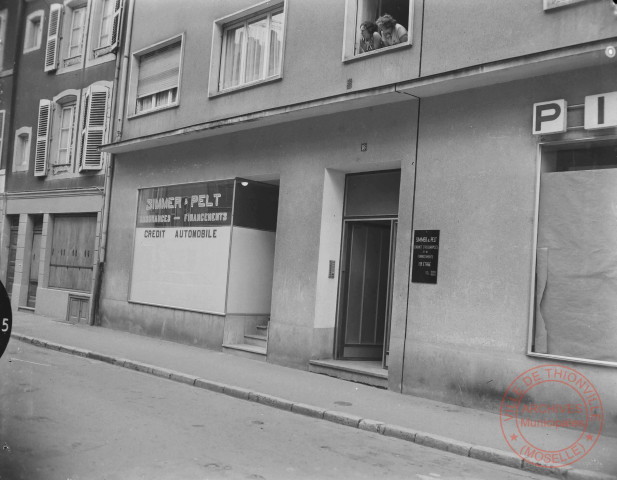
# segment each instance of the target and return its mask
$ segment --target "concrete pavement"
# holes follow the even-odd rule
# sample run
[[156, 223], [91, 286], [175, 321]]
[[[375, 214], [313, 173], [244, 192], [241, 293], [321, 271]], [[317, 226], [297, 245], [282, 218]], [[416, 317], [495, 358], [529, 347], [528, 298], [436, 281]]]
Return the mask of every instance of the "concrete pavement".
[[[12, 341], [19, 340], [43, 347], [83, 356], [251, 401], [334, 422], [474, 458], [569, 480], [617, 479], [617, 438], [601, 436], [591, 451], [573, 466], [556, 469], [540, 468], [525, 462], [511, 451], [503, 436], [498, 415], [492, 413], [400, 394], [308, 372], [255, 361], [218, 352], [103, 328], [71, 324], [55, 319], [17, 311], [13, 317]], [[558, 437], [571, 436], [574, 443], [579, 432], [561, 429]], [[545, 437], [547, 448], [555, 438], [555, 431], [547, 428]]]

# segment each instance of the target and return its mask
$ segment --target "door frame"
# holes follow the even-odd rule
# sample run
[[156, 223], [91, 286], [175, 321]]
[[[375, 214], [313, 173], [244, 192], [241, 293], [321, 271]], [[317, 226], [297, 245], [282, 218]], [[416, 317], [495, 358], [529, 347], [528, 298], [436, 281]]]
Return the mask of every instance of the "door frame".
[[347, 321], [345, 309], [348, 296], [347, 266], [349, 258], [349, 234], [348, 223], [356, 223], [389, 222], [390, 232], [389, 238], [387, 295], [386, 298], [386, 312], [381, 360], [383, 368], [386, 368], [386, 349], [389, 342], [390, 326], [392, 306], [392, 295], [394, 264], [394, 256], [396, 241], [396, 235], [398, 228], [398, 215], [386, 215], [382, 216], [351, 217], [343, 219], [341, 249], [339, 267], [338, 298], [336, 316], [334, 350], [333, 355], [335, 359], [344, 360], [345, 334], [346, 323]]

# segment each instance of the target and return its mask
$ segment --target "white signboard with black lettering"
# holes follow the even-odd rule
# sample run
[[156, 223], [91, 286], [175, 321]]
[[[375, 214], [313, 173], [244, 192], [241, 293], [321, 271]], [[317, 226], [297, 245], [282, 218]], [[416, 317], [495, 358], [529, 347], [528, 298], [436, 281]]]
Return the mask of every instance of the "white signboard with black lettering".
[[590, 130], [613, 127], [617, 127], [617, 91], [603, 94], [587, 96], [585, 97], [584, 128]]
[[533, 134], [545, 134], [562, 133], [566, 131], [567, 125], [567, 104], [565, 100], [562, 99], [545, 102], [535, 103], [533, 107]]
[[231, 231], [231, 220], [234, 180], [196, 183], [143, 189], [139, 191], [137, 217], [130, 291], [130, 301], [209, 313], [224, 314], [226, 297]]

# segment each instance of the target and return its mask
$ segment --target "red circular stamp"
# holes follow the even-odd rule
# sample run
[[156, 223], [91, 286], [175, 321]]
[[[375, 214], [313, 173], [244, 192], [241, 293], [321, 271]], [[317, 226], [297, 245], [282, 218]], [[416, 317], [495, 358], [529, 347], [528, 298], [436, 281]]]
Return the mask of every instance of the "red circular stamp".
[[511, 383], [504, 395], [500, 410], [500, 423], [503, 434], [510, 448], [526, 462], [545, 468], [557, 468], [572, 464], [584, 457], [596, 443], [602, 430], [603, 418], [603, 409], [599, 394], [589, 380], [579, 372], [569, 367], [558, 365], [540, 365], [524, 372]]

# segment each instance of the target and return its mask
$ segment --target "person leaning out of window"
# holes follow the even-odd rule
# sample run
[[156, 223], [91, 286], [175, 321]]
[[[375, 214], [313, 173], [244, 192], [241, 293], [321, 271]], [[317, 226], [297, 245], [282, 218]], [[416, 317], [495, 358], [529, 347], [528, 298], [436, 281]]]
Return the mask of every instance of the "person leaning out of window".
[[380, 31], [383, 42], [385, 46], [389, 46], [407, 42], [408, 40], [408, 33], [405, 27], [399, 24], [392, 16], [385, 14], [377, 19], [376, 23]]
[[383, 47], [384, 45], [382, 38], [378, 32], [377, 33], [378, 28], [375, 22], [369, 21], [368, 20], [363, 22], [360, 26], [361, 38], [359, 46], [360, 53], [376, 50]]

